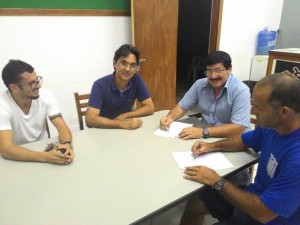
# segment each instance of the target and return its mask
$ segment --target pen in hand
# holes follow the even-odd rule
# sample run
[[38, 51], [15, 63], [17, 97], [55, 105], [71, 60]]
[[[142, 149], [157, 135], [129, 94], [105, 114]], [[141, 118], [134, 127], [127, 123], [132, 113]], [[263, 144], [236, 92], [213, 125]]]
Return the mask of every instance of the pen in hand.
[[191, 154], [194, 160], [196, 157], [197, 157], [192, 151]]
[[192, 153], [192, 155], [194, 158], [195, 159], [201, 156], [203, 156], [203, 154], [199, 154], [197, 155], [194, 153]]
[[198, 153], [196, 149], [194, 153], [192, 150], [192, 155], [194, 158], [195, 159], [201, 155], [201, 153]]
[[165, 125], [166, 130], [169, 132], [169, 128], [168, 125]]

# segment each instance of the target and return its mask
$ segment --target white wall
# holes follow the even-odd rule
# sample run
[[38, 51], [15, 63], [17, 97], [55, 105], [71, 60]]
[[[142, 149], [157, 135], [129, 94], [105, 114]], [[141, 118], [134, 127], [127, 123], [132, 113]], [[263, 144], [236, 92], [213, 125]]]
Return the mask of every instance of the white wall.
[[250, 74], [251, 58], [255, 55], [257, 38], [257, 33], [265, 27], [269, 27], [275, 30], [279, 29], [282, 8], [284, 0], [250, 0], [246, 1], [242, 0], [224, 0], [222, 23], [221, 30], [220, 49], [229, 53], [232, 57], [233, 69], [233, 73], [238, 76], [242, 80], [248, 80]]
[[[79, 130], [78, 120], [73, 92], [86, 93], [90, 91], [93, 81], [113, 71], [112, 62], [115, 50], [124, 43], [131, 43], [131, 17], [74, 17], [62, 17], [44, 16], [8, 17], [2, 16], [0, 19], [0, 68], [2, 69], [9, 59], [20, 59], [32, 65], [39, 76], [43, 76], [44, 80], [43, 87], [52, 91], [58, 100], [63, 115], [67, 123], [72, 130]], [[50, 131], [52, 136], [57, 135], [57, 131], [50, 126]], [[0, 90], [7, 90], [1, 79]]]
[[277, 40], [276, 47], [277, 49], [284, 48], [300, 48], [300, 1], [298, 0], [286, 0], [283, 5], [282, 14], [280, 24], [280, 28], [279, 35]]

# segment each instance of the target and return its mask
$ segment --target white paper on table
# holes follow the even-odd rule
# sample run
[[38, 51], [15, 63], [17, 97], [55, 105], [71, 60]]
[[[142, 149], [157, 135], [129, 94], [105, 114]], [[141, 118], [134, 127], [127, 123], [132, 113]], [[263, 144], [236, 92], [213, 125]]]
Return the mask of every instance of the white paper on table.
[[187, 127], [191, 127], [194, 125], [185, 123], [175, 121], [171, 123], [169, 127], [169, 130], [162, 130], [159, 128], [153, 132], [153, 134], [164, 137], [178, 138], [178, 135], [182, 130], [183, 129]]
[[199, 156], [194, 159], [194, 158], [191, 151], [187, 151], [189, 152], [173, 152], [173, 156], [178, 165], [180, 169], [185, 169], [185, 167], [196, 166], [200, 165], [209, 167], [210, 168], [215, 170], [220, 169], [232, 168], [233, 166], [227, 158], [220, 152], [215, 152], [209, 153], [202, 155]]

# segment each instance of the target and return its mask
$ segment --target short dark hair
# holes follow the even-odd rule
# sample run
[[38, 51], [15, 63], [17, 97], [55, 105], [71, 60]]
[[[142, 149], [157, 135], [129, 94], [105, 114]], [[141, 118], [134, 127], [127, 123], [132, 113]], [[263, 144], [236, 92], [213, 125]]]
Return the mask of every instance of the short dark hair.
[[232, 66], [232, 62], [231, 58], [229, 54], [223, 51], [215, 51], [211, 53], [206, 57], [205, 63], [206, 61], [206, 66], [210, 66], [219, 63], [223, 63], [224, 67], [227, 69], [231, 68]]
[[300, 113], [300, 81], [284, 73], [276, 73], [265, 77], [257, 83], [258, 87], [262, 88], [269, 85], [271, 87], [271, 91], [270, 95], [268, 99], [268, 103], [274, 105], [272, 106], [279, 107], [286, 106], [292, 109], [297, 113]]
[[138, 66], [139, 65], [140, 53], [138, 49], [132, 45], [130, 44], [125, 44], [123, 45], [116, 50], [113, 60], [116, 62], [120, 57], [125, 57], [129, 55], [130, 54], [134, 54], [136, 58], [136, 62]]
[[30, 65], [27, 63], [20, 60], [16, 60], [10, 59], [9, 61], [3, 69], [2, 72], [2, 79], [6, 87], [9, 89], [9, 85], [12, 84], [20, 82], [21, 78], [21, 76], [19, 76], [25, 72], [27, 72], [32, 73], [34, 70], [34, 68]]

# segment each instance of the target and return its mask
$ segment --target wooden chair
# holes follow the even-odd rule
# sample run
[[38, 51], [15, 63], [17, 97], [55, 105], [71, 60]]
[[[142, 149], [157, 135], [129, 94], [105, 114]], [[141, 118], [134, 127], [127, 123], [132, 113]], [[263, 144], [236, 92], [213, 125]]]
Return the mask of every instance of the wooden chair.
[[77, 110], [78, 117], [80, 130], [84, 130], [83, 118], [86, 114], [86, 110], [88, 103], [89, 102], [87, 102], [90, 96], [90, 94], [84, 94], [80, 95], [76, 92], [74, 93], [75, 99]]

